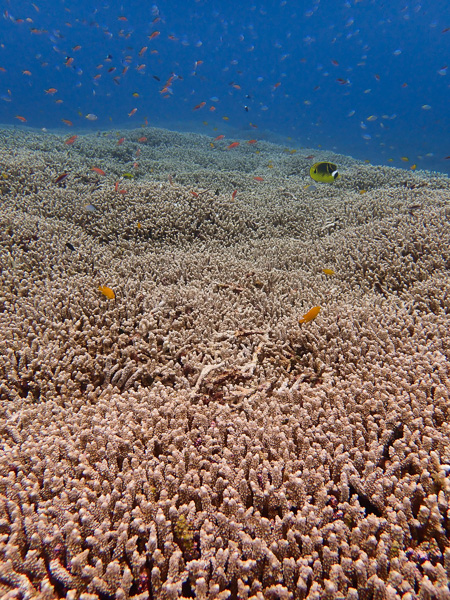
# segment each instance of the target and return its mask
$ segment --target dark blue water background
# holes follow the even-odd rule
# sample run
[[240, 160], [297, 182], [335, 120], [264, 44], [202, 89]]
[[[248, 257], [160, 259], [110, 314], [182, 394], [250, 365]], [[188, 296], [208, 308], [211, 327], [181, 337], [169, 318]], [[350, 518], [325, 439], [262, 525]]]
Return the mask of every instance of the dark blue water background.
[[[319, 147], [337, 151], [376, 163], [450, 172], [450, 24], [450, 3], [446, 0], [407, 1], [403, 0], [330, 0], [254, 2], [168, 0], [153, 4], [140, 0], [118, 2], [1, 0], [0, 41], [0, 123], [28, 127], [65, 130], [68, 135], [79, 131], [148, 125], [220, 135], [279, 141], [291, 147]], [[85, 115], [95, 115], [96, 120], [89, 120]]]

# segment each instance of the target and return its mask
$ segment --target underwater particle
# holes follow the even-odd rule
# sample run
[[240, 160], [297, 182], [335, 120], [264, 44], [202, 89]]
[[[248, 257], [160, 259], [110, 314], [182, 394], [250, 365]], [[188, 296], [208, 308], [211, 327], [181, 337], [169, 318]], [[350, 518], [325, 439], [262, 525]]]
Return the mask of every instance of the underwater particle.
[[315, 319], [318, 315], [321, 309], [321, 307], [320, 306], [316, 306], [312, 308], [298, 320], [299, 324], [301, 324], [309, 322]]
[[115, 299], [115, 295], [114, 291], [110, 288], [106, 286], [102, 285], [101, 284], [98, 288], [99, 291], [107, 298], [113, 300], [111, 299]]
[[399, 56], [402, 52], [402, 50], [400, 49], [396, 49], [393, 53], [394, 56]]
[[333, 183], [339, 176], [336, 164], [324, 161], [322, 162], [318, 162], [311, 166], [310, 171], [310, 177], [314, 180], [318, 182], [327, 183]]
[[333, 269], [325, 268], [321, 270], [323, 271], [322, 272], [327, 275], [331, 276], [335, 274], [335, 271]]

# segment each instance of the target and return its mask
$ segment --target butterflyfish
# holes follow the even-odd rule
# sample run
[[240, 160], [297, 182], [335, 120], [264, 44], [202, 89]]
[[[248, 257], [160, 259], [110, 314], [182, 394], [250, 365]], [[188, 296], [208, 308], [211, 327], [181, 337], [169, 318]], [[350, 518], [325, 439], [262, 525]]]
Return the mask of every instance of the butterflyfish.
[[313, 165], [310, 169], [310, 177], [317, 182], [330, 183], [334, 182], [339, 176], [339, 173], [335, 164], [328, 162], [318, 162]]

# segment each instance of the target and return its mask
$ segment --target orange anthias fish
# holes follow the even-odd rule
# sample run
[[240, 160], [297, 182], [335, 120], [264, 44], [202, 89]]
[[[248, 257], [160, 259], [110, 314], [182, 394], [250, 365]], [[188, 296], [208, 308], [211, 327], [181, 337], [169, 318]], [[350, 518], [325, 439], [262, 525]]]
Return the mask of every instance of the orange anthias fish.
[[44, 90], [46, 94], [50, 95], [54, 95], [58, 90], [55, 88], [47, 88], [49, 89]]
[[78, 136], [76, 135], [74, 135], [65, 141], [65, 144], [70, 145], [72, 145], [74, 143]]
[[106, 286], [102, 285], [98, 287], [98, 290], [107, 298], [113, 300], [111, 299], [115, 299], [115, 294], [113, 290]]
[[218, 141], [222, 139], [224, 139], [225, 135], [221, 134], [214, 138], [214, 141]]
[[316, 306], [312, 308], [304, 315], [299, 320], [299, 324], [306, 323], [311, 321], [317, 317], [321, 309], [321, 307], [320, 306]]
[[64, 123], [69, 126], [73, 126], [73, 122], [67, 119], [61, 119], [63, 123]]
[[17, 115], [14, 117], [22, 122], [26, 122], [28, 120], [24, 117], [19, 115]]
[[194, 107], [193, 110], [197, 110], [205, 106], [206, 104], [206, 102], [204, 101]]
[[90, 169], [100, 175], [106, 175], [106, 173], [101, 169], [97, 167], [93, 167]]
[[260, 182], [264, 181], [264, 179], [263, 178], [259, 176], [257, 176], [253, 177], [254, 180]]
[[227, 149], [231, 149], [239, 146], [241, 144], [238, 142], [234, 142], [230, 144], [227, 148]]

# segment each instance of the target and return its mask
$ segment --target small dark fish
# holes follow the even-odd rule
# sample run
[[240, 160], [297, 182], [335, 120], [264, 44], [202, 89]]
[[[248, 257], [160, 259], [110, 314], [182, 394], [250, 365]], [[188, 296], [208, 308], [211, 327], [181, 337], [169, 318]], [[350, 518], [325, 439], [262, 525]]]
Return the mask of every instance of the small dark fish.
[[66, 242], [65, 246], [70, 250], [73, 251], [75, 251], [75, 247], [69, 242]]
[[57, 176], [57, 177], [54, 181], [55, 184], [60, 182], [65, 179], [68, 175], [68, 173], [66, 172], [64, 172]]
[[151, 76], [157, 81], [158, 81], [158, 82], [162, 80], [157, 76], [155, 75]]

